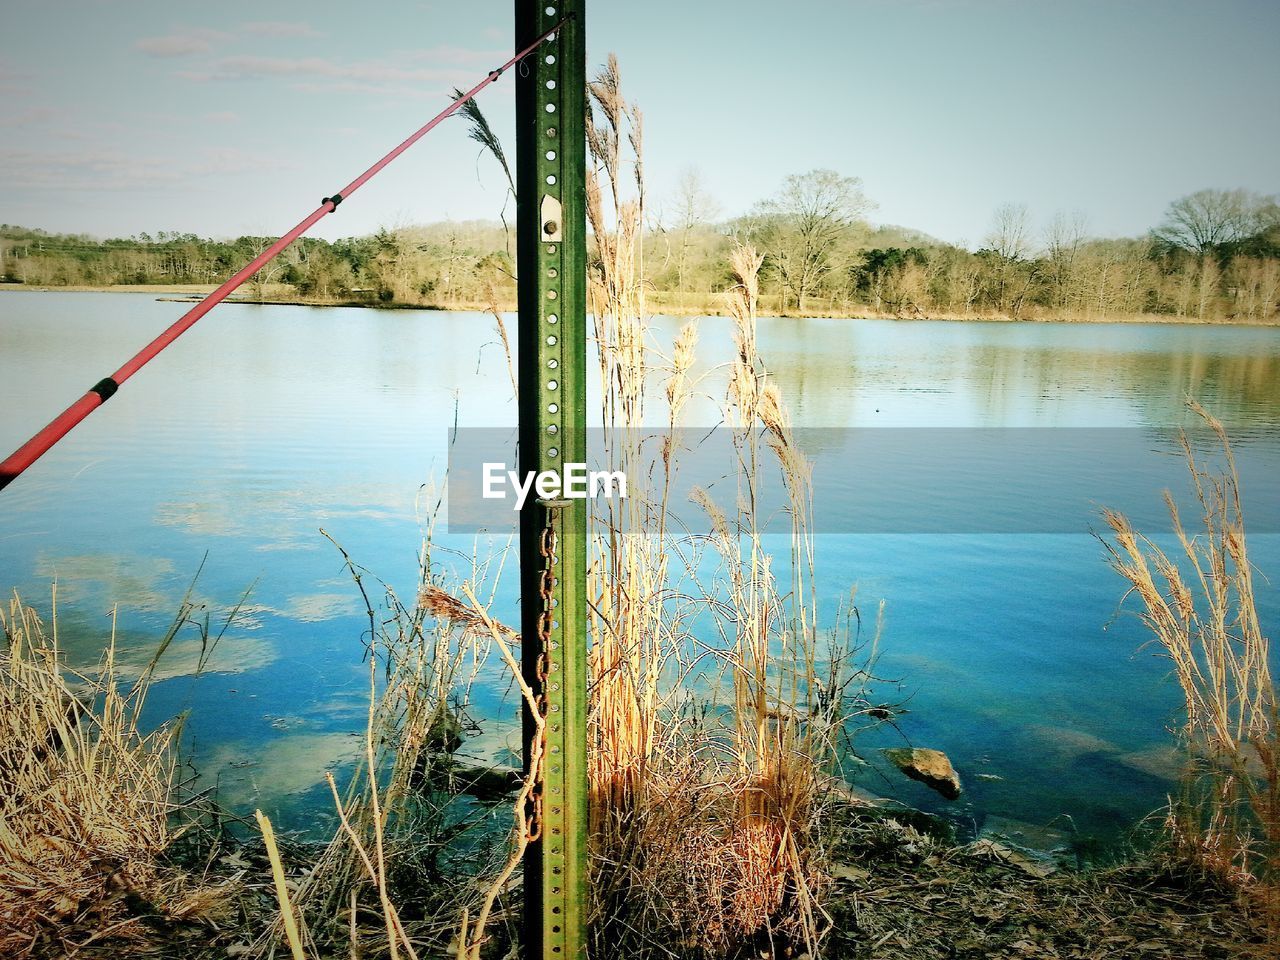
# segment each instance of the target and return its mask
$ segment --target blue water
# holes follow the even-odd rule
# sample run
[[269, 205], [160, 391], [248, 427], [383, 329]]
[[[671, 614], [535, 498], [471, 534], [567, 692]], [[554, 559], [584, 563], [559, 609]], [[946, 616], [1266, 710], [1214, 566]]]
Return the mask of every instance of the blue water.
[[[451, 426], [510, 426], [516, 417], [505, 360], [491, 317], [478, 314], [236, 305], [218, 309], [0, 496], [0, 583], [46, 611], [56, 577], [61, 641], [79, 663], [93, 663], [107, 635], [111, 605], [118, 604], [125, 661], [144, 662], [203, 560], [196, 592], [216, 622], [253, 585], [246, 609], [225, 635], [208, 675], [186, 677], [199, 652], [195, 631], [187, 630], [149, 704], [157, 719], [189, 708], [188, 743], [194, 765], [241, 813], [259, 805], [287, 824], [304, 825], [326, 769], [350, 764], [365, 720], [367, 675], [363, 663], [364, 606], [322, 528], [405, 598], [412, 594], [428, 501], [418, 502], [422, 484], [442, 477]], [[1083, 505], [1061, 517], [1060, 533], [822, 534], [815, 544], [822, 609], [829, 617], [854, 584], [868, 621], [881, 597], [887, 602], [878, 692], [907, 706], [898, 734], [882, 730], [859, 746], [872, 765], [856, 770], [859, 786], [947, 813], [977, 828], [998, 818], [1114, 840], [1163, 801], [1168, 788], [1167, 728], [1176, 721], [1178, 693], [1136, 620], [1118, 606], [1124, 587], [1106, 565], [1094, 508]], [[1182, 401], [1193, 395], [1227, 423], [1235, 436], [1262, 444], [1280, 423], [1280, 330], [1197, 326], [949, 323], [762, 319], [759, 348], [799, 427], [1166, 427], [1193, 423]], [[182, 312], [182, 307], [144, 294], [0, 293], [0, 447], [10, 450]], [[952, 805], [874, 762], [877, 747], [903, 741], [946, 750], [966, 783], [965, 795]], [[730, 348], [729, 320], [701, 321], [702, 393], [685, 422], [713, 424]], [[483, 713], [510, 718], [512, 705], [497, 666], [477, 699]], [[1280, 534], [1252, 536], [1252, 557], [1263, 575], [1280, 572]], [[1124, 475], [1099, 469], [1097, 504], [1135, 495]], [[1280, 612], [1275, 588], [1259, 578], [1262, 621], [1273, 636]], [[500, 590], [499, 613], [514, 621], [514, 565]], [[490, 723], [484, 752], [509, 739], [510, 725]], [[680, 322], [659, 318], [654, 338], [668, 343]], [[1171, 457], [1169, 483], [1178, 482], [1180, 467]], [[956, 493], [940, 475], [939, 496]]]

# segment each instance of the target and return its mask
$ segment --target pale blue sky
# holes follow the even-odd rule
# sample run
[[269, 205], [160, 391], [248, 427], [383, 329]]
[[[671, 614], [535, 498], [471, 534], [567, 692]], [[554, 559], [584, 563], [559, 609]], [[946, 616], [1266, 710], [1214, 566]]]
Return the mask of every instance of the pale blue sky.
[[[823, 166], [863, 178], [878, 221], [913, 226], [950, 241], [980, 241], [998, 203], [1026, 202], [1040, 227], [1057, 211], [1083, 211], [1093, 233], [1137, 235], [1156, 223], [1169, 200], [1207, 186], [1280, 192], [1280, 4], [1272, 0], [864, 0], [761, 3], [720, 0], [595, 0], [587, 14], [591, 63], [618, 52], [626, 91], [645, 111], [650, 194], [657, 206], [670, 197], [682, 168], [697, 166], [726, 214], [742, 213], [789, 174]], [[212, 236], [282, 232], [443, 105], [450, 87], [474, 82], [511, 49], [510, 1], [382, 3], [105, 0], [27, 0], [0, 11], [0, 221], [103, 236], [173, 228]], [[319, 235], [333, 238], [402, 223], [495, 217], [503, 202], [501, 176], [466, 137], [462, 122], [452, 122], [426, 139], [320, 226]], [[511, 84], [507, 78], [483, 95], [482, 105], [511, 145]]]

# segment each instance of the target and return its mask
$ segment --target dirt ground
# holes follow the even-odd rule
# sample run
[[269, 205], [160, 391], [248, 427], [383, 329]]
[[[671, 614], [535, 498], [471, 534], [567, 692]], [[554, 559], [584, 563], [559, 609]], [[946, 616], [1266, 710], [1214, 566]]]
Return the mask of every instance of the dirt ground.
[[1280, 943], [1268, 943], [1261, 919], [1242, 906], [1235, 895], [1199, 878], [1180, 876], [1149, 861], [1082, 871], [1059, 868], [1048, 860], [987, 839], [960, 846], [936, 840], [891, 817], [864, 819], [854, 814], [838, 827], [831, 852], [835, 882], [826, 902], [833, 926], [823, 945], [823, 957], [863, 960], [929, 960], [933, 958], [1097, 958], [1169, 958], [1175, 960], [1280, 956]]

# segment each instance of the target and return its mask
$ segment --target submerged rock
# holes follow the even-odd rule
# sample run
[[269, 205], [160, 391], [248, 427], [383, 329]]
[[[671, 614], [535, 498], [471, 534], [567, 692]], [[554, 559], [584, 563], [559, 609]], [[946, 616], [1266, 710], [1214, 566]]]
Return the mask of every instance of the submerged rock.
[[978, 839], [990, 839], [1026, 852], [1049, 855], [1060, 854], [1070, 850], [1071, 838], [1066, 832], [1046, 826], [997, 815], [988, 815], [978, 835]]
[[1031, 876], [1044, 879], [1058, 871], [1058, 865], [1050, 860], [1030, 855], [1025, 852], [991, 839], [981, 838], [964, 848], [970, 854], [983, 856], [1009, 864]]
[[962, 788], [960, 779], [946, 754], [938, 750], [923, 748], [887, 748], [881, 752], [908, 777], [923, 783], [936, 791], [948, 800], [955, 800], [960, 796]]
[[451, 711], [444, 709], [432, 718], [425, 736], [423, 746], [426, 751], [436, 754], [451, 754], [457, 751], [464, 741], [464, 732], [461, 720]]

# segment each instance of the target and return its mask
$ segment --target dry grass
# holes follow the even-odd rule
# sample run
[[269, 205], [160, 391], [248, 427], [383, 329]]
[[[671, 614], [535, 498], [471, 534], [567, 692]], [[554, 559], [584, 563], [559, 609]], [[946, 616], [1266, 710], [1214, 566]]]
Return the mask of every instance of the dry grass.
[[[494, 918], [507, 923], [507, 851], [489, 808], [456, 802], [464, 789], [452, 755], [460, 727], [466, 724], [471, 684], [485, 666], [494, 643], [510, 661], [509, 635], [489, 631], [493, 585], [482, 602], [465, 583], [468, 603], [455, 602], [446, 589], [454, 581], [433, 567], [429, 535], [421, 559], [421, 584], [413, 603], [404, 605], [386, 585], [376, 606], [366, 586], [368, 574], [343, 554], [368, 613], [368, 711], [362, 760], [344, 792], [328, 777], [339, 825], [328, 844], [277, 840], [268, 820], [258, 816], [263, 844], [213, 835], [191, 856], [195, 809], [177, 801], [175, 723], [144, 733], [140, 717], [159, 655], [194, 610], [188, 599], [141, 678], [127, 686], [116, 671], [114, 629], [99, 671], [90, 677], [67, 673], [55, 631], [49, 637], [36, 613], [15, 600], [0, 615], [6, 642], [0, 653], [0, 956], [157, 957], [278, 956], [282, 950], [296, 958], [341, 956], [410, 959], [447, 952], [474, 959], [493, 936], [485, 927]], [[472, 557], [468, 583], [497, 585], [508, 550], [499, 548], [488, 561]], [[474, 917], [455, 952], [459, 912]], [[486, 890], [477, 884], [477, 874], [504, 880]]]
[[[432, 561], [433, 544], [429, 531], [420, 559], [420, 584], [413, 604], [405, 604], [383, 583], [381, 603], [375, 603], [365, 584], [370, 575], [341, 552], [365, 604], [368, 621], [369, 708], [362, 759], [347, 789], [341, 793], [330, 774], [329, 783], [340, 825], [332, 840], [319, 849], [300, 847], [286, 867], [297, 880], [291, 903], [297, 915], [297, 932], [291, 935], [280, 917], [256, 942], [258, 956], [269, 956], [284, 942], [308, 956], [384, 956], [399, 960], [428, 955], [477, 956], [505, 885], [487, 888], [476, 879], [511, 874], [502, 867], [509, 859], [501, 837], [490, 833], [488, 811], [461, 809], [456, 801], [464, 786], [456, 780], [449, 737], [469, 711], [471, 686], [486, 666], [495, 641], [502, 652], [510, 635], [489, 631], [492, 591], [475, 600], [480, 583], [494, 585], [500, 580], [505, 549], [482, 561], [473, 555], [465, 582], [457, 582]], [[456, 599], [454, 591], [468, 593], [468, 603]]]
[[[682, 457], [672, 438], [698, 382], [692, 373], [698, 332], [688, 323], [665, 352], [648, 341], [639, 237], [644, 214], [641, 114], [622, 94], [618, 63], [612, 58], [589, 88], [593, 117], [587, 142], [594, 167], [587, 179], [587, 208], [596, 246], [589, 267], [600, 367], [606, 468], [657, 480], [646, 492], [633, 483], [625, 500], [599, 503], [593, 526], [588, 577], [590, 636], [589, 770], [592, 804], [592, 941], [598, 954], [727, 956], [746, 949], [815, 951], [827, 925], [820, 898], [829, 885], [816, 829], [835, 738], [854, 693], [838, 634], [818, 636], [813, 589], [808, 464], [792, 437], [783, 400], [755, 349], [761, 257], [749, 248], [736, 248], [730, 264], [736, 282], [726, 301], [738, 332], [722, 411], [737, 453], [738, 510], [727, 515], [703, 495], [709, 533], [692, 533], [673, 520], [670, 497]], [[790, 496], [790, 556], [775, 559], [765, 551], [755, 486], [765, 470], [780, 470]], [[646, 432], [665, 425], [668, 431], [658, 447], [645, 440]]]
[[853, 807], [833, 810], [829, 819], [835, 880], [826, 902], [836, 922], [822, 953], [845, 960], [1063, 960], [1174, 960], [1244, 960], [1265, 954], [1264, 934], [1237, 905], [1229, 891], [1202, 877], [1174, 874], [1138, 862], [1104, 870], [1044, 872], [1043, 868], [984, 840], [964, 846], [939, 840], [895, 819], [893, 812]]
[[1280, 705], [1270, 670], [1269, 645], [1258, 619], [1236, 468], [1223, 425], [1197, 405], [1191, 404], [1219, 440], [1226, 466], [1217, 473], [1199, 460], [1185, 434], [1181, 441], [1199, 507], [1199, 532], [1187, 532], [1171, 494], [1165, 496], [1182, 556], [1170, 556], [1113, 510], [1104, 514], [1116, 537], [1111, 562], [1142, 602], [1142, 618], [1171, 662], [1184, 697], [1186, 714], [1181, 737], [1187, 748], [1187, 767], [1181, 794], [1171, 802], [1168, 825], [1175, 854], [1246, 892], [1261, 903], [1275, 934], [1280, 935]]
[[34, 610], [23, 605], [16, 595], [0, 614], [5, 643], [0, 652], [0, 955], [14, 957], [80, 947], [109, 931], [118, 940], [150, 940], [156, 919], [215, 915], [226, 906], [225, 889], [202, 888], [162, 862], [172, 842], [176, 723], [143, 734], [138, 720], [150, 685], [150, 670], [129, 686], [116, 673], [114, 623], [100, 669], [88, 677], [70, 674], [57, 644], [56, 595], [51, 636]]

